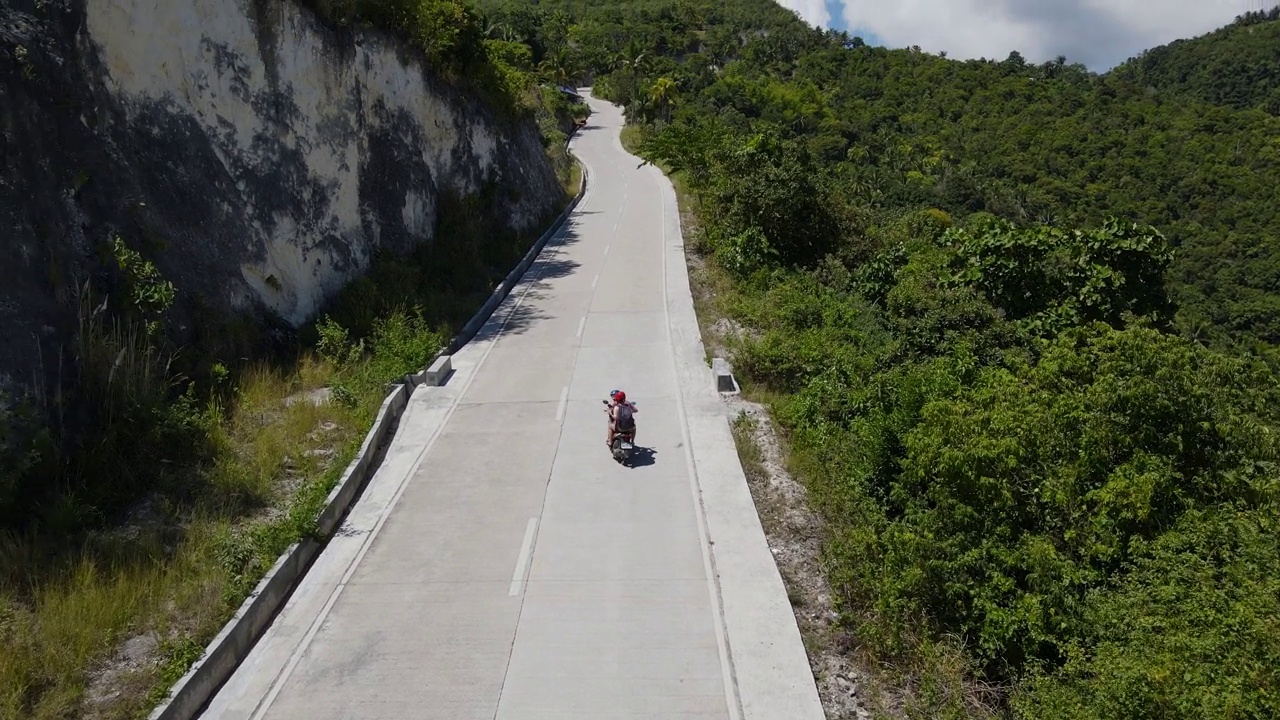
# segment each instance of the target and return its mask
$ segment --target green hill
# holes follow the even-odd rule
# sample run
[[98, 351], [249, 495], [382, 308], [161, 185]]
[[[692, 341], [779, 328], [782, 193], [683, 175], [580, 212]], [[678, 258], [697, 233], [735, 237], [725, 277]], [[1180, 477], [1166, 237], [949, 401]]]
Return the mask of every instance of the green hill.
[[1247, 13], [1228, 26], [1196, 38], [1180, 40], [1148, 50], [1114, 69], [1112, 75], [1143, 86], [1205, 102], [1239, 109], [1258, 108], [1274, 114], [1280, 113], [1280, 7], [1264, 12]]
[[[663, 3], [655, 1], [618, 6], [586, 2], [521, 3], [511, 12], [498, 0], [487, 4], [491, 22], [512, 24], [537, 47], [547, 43], [534, 37], [537, 14], [552, 8], [571, 13], [558, 22], [559, 43], [573, 52], [561, 61], [598, 75], [640, 114], [648, 100], [636, 85], [664, 76], [674, 79], [687, 117], [718, 117], [735, 125], [765, 123], [805, 148], [818, 173], [864, 189], [871, 204], [888, 207], [934, 205], [955, 215], [984, 210], [1020, 223], [1096, 224], [1109, 214], [1157, 226], [1177, 250], [1167, 277], [1182, 331], [1224, 347], [1280, 343], [1280, 263], [1271, 240], [1280, 228], [1272, 184], [1280, 168], [1280, 147], [1272, 140], [1280, 126], [1270, 115], [1170, 99], [1116, 74], [1100, 76], [1061, 61], [1031, 65], [1014, 52], [1007, 60], [958, 62], [918, 52], [868, 47], [844, 34], [815, 31], [769, 0], [752, 0], [726, 5], [698, 2]], [[636, 59], [644, 66], [636, 76], [629, 64]]]
[[[1062, 718], [1129, 717], [1276, 717], [1280, 712], [1280, 388], [1273, 370], [1280, 338], [1280, 212], [1274, 197], [1280, 170], [1280, 118], [1158, 91], [1122, 71], [1100, 76], [1063, 60], [1031, 65], [1015, 52], [1003, 61], [954, 61], [913, 50], [876, 49], [843, 33], [814, 30], [769, 0], [522, 3], [488, 0], [490, 27], [532, 47], [533, 60], [567, 79], [590, 78], [597, 94], [625, 105], [645, 156], [677, 173], [698, 210], [698, 229], [687, 244], [705, 260], [716, 292], [703, 311], [729, 317], [752, 330], [727, 342], [748, 395], [764, 399], [785, 435], [791, 463], [827, 524], [825, 569], [867, 677], [881, 677], [890, 716]], [[1229, 31], [1244, 38], [1271, 30], [1256, 22]]]

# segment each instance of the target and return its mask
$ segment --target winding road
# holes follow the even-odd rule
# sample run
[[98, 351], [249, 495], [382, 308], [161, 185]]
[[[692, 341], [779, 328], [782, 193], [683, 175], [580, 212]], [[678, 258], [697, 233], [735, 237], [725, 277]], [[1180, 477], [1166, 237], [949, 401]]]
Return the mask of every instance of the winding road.
[[[417, 387], [381, 465], [352, 511], [252, 652], [206, 708], [202, 718], [236, 720], [402, 719], [507, 720], [640, 718], [806, 720], [824, 717], [793, 616], [755, 512], [702, 348], [690, 298], [675, 197], [667, 178], [623, 151], [618, 138], [624, 120], [618, 107], [588, 97], [594, 115], [570, 146], [590, 172], [586, 195], [477, 336], [452, 357], [454, 373], [442, 387]], [[638, 463], [630, 469], [613, 462], [606, 447], [602, 399], [619, 387], [638, 403]]]

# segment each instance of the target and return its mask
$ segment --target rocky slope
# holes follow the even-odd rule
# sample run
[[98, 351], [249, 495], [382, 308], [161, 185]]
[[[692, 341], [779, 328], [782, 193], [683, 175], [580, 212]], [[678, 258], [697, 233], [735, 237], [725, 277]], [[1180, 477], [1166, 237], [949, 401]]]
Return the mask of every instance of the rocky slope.
[[505, 121], [473, 96], [443, 81], [394, 41], [360, 32], [333, 30], [295, 3], [277, 0], [0, 0], [0, 269], [0, 389], [54, 379], [75, 325], [77, 289], [102, 269], [107, 239], [118, 233], [176, 285], [185, 329], [203, 318], [244, 311], [294, 328], [311, 318], [326, 299], [368, 267], [374, 251], [402, 252], [433, 239], [441, 205], [470, 198], [518, 231], [545, 221], [563, 194], [532, 122]]

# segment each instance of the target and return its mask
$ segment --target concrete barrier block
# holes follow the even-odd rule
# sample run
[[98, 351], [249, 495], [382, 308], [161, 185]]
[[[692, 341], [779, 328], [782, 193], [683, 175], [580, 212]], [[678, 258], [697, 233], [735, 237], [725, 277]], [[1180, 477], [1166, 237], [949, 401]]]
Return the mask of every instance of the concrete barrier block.
[[726, 394], [738, 394], [740, 389], [732, 373], [727, 361], [724, 358], [713, 358], [712, 367], [712, 371], [716, 389], [719, 393]]
[[451, 360], [451, 355], [441, 355], [424, 371], [423, 384], [430, 386], [439, 386], [444, 385], [452, 371]]

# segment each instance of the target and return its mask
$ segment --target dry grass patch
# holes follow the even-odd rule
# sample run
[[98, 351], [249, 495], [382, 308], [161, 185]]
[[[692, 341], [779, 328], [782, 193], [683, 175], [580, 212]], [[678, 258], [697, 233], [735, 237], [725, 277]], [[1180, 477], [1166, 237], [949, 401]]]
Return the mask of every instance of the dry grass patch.
[[283, 550], [307, 533], [330, 488], [356, 450], [384, 394], [365, 391], [353, 406], [328, 401], [322, 391], [334, 377], [333, 365], [307, 353], [291, 370], [257, 364], [243, 372], [237, 393], [227, 409], [212, 409], [221, 419], [213, 430], [217, 456], [192, 485], [200, 489], [191, 499], [157, 495], [140, 504], [123, 525], [85, 537], [75, 547], [58, 547], [37, 536], [0, 535], [0, 718], [41, 720], [59, 718], [126, 718], [145, 714], [186, 670]]

